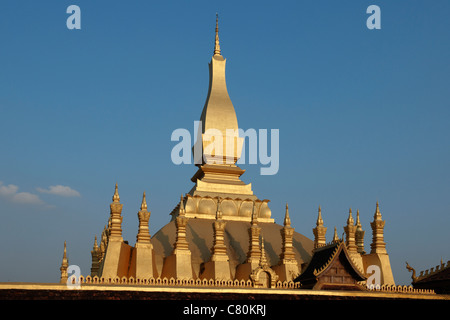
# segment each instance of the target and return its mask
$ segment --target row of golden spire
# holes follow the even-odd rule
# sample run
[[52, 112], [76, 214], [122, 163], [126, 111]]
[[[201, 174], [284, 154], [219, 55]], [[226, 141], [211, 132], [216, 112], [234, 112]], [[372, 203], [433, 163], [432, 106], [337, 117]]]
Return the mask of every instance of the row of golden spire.
[[[349, 216], [347, 220], [347, 224], [350, 225], [354, 223], [357, 227], [361, 227], [360, 217], [359, 213], [359, 209], [357, 209], [357, 211], [356, 224], [352, 216], [352, 208], [349, 208]], [[318, 217], [316, 222], [316, 226], [322, 226], [325, 224], [324, 223], [321, 212], [321, 207], [319, 204], [318, 213]], [[379, 208], [379, 204], [377, 200], [376, 205], [376, 210], [374, 216], [375, 220], [381, 220], [381, 214]]]

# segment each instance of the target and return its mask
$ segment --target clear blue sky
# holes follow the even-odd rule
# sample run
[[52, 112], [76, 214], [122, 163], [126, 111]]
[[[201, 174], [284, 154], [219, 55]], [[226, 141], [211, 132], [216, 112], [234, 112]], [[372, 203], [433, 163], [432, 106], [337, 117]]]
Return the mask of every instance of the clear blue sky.
[[[285, 202], [289, 203], [292, 222], [297, 231], [311, 238], [320, 204], [330, 240], [335, 225], [342, 234], [349, 208], [360, 210], [365, 236], [366, 250], [370, 250], [372, 220], [377, 199], [386, 224], [384, 236], [397, 284], [409, 284], [411, 279], [405, 267], [405, 260], [418, 271], [436, 266], [442, 260], [449, 261], [450, 225], [450, 104], [449, 100], [450, 68], [450, 1], [159, 1], [44, 1], [4, 0], [0, 7], [0, 260], [0, 281], [58, 282], [64, 240], [67, 240], [69, 263], [80, 265], [82, 274], [88, 274], [94, 235], [99, 235], [107, 221], [114, 184], [118, 182], [123, 211], [123, 237], [134, 245], [138, 225], [137, 214], [144, 189], [151, 213], [150, 230], [152, 235], [170, 220], [169, 213], [177, 203], [181, 193], [187, 193], [193, 185], [190, 179], [196, 170], [193, 165], [174, 165], [170, 159], [172, 131], [178, 128], [193, 130], [193, 122], [199, 119], [208, 89], [208, 65], [214, 45], [215, 12], [219, 12], [222, 54], [227, 58], [227, 85], [242, 129], [280, 129], [280, 171], [274, 176], [259, 176], [260, 165], [245, 165], [244, 181], [251, 182], [257, 197], [269, 199], [275, 221], [282, 224]], [[366, 8], [372, 3], [381, 7], [381, 30], [368, 30]], [[81, 30], [68, 30], [66, 9], [71, 3], [81, 7]]]

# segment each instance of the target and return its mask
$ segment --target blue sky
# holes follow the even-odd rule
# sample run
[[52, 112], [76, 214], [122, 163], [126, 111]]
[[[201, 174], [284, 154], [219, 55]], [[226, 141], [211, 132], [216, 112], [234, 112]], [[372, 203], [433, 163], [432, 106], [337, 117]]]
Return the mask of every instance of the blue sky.
[[[405, 260], [418, 271], [436, 266], [442, 260], [449, 261], [450, 191], [450, 105], [448, 97], [450, 78], [450, 29], [448, 1], [142, 1], [6, 1], [0, 5], [0, 217], [0, 281], [58, 282], [64, 239], [68, 247], [69, 263], [80, 265], [82, 274], [88, 274], [94, 235], [99, 235], [109, 216], [109, 206], [116, 181], [123, 205], [123, 237], [133, 245], [137, 231], [137, 214], [144, 189], [151, 213], [150, 230], [152, 235], [170, 220], [169, 213], [177, 203], [181, 193], [187, 193], [193, 185], [190, 179], [196, 170], [193, 165], [173, 165], [170, 155], [175, 143], [170, 140], [172, 130], [183, 127], [193, 132], [194, 121], [200, 118], [208, 87], [208, 63], [213, 53], [215, 13], [219, 11], [221, 52], [227, 60], [227, 86], [242, 129], [280, 129], [280, 171], [274, 176], [260, 176], [260, 165], [242, 165], [246, 172], [241, 179], [251, 184], [257, 197], [269, 200], [275, 222], [282, 223], [285, 203], [289, 203], [292, 222], [297, 231], [311, 238], [319, 204], [330, 240], [335, 225], [342, 233], [350, 208], [360, 210], [365, 236], [366, 250], [370, 250], [372, 220], [377, 199], [386, 224], [385, 237], [396, 283], [409, 285], [411, 278], [405, 267]], [[68, 30], [66, 9], [71, 3], [81, 7], [81, 30]], [[368, 30], [366, 8], [372, 4], [381, 7], [381, 30]]]

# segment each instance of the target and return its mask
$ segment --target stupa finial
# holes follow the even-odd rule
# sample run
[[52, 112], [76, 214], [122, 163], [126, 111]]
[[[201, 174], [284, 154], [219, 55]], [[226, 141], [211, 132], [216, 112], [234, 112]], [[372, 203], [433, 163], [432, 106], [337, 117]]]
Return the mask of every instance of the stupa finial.
[[146, 195], [145, 190], [143, 193], [142, 203], [141, 204], [140, 210], [147, 210]]
[[185, 216], [185, 211], [183, 201], [184, 201], [184, 197], [182, 193], [180, 199], [179, 211], [179, 215], [181, 216]]
[[219, 29], [218, 24], [218, 13], [216, 13], [216, 21], [215, 36], [215, 40], [214, 55], [221, 55], [221, 53], [219, 41], [219, 37], [218, 33]]
[[285, 217], [284, 220], [284, 226], [289, 227], [291, 226], [291, 222], [289, 214], [288, 203], [286, 203]]
[[115, 191], [112, 199], [114, 203], [115, 202], [120, 202], [120, 199], [118, 191], [118, 184], [116, 181], [115, 187]]
[[337, 230], [335, 226], [334, 229], [333, 243], [334, 242], [340, 241], [339, 240], [339, 238], [337, 234]]
[[319, 204], [318, 213], [318, 217], [316, 222], [316, 226], [323, 226], [324, 223], [322, 218], [321, 211], [321, 207]]
[[359, 209], [357, 209], [357, 216], [355, 224], [358, 228], [361, 228], [362, 226], [360, 220]]
[[97, 242], [97, 237], [95, 234], [94, 244], [93, 248], [94, 250], [98, 250], [99, 248]]
[[379, 207], [379, 203], [377, 199], [376, 206], [376, 210], [374, 216], [375, 220], [381, 220], [381, 215]]
[[354, 221], [352, 215], [352, 210], [353, 209], [349, 208], [349, 216], [347, 220], [347, 224], [349, 225], [353, 225], [354, 223]]

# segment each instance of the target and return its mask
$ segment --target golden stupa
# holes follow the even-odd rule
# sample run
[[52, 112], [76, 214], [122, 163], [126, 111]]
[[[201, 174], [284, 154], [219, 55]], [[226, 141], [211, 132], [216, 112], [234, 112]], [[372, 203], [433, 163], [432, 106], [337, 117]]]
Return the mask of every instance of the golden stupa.
[[[243, 138], [239, 137], [237, 116], [227, 90], [225, 75], [226, 60], [221, 54], [218, 30], [218, 19], [216, 18], [214, 53], [209, 64], [209, 88], [206, 102], [200, 117], [201, 123], [197, 140], [193, 148], [201, 151], [202, 158], [195, 163], [198, 169], [191, 179], [195, 185], [188, 193], [182, 194], [171, 214], [171, 220], [151, 237], [149, 233], [150, 214], [144, 193], [138, 217], [139, 227], [134, 247], [124, 241], [122, 235], [122, 210], [117, 183], [110, 208], [110, 217], [101, 235], [100, 244], [95, 240], [92, 256], [92, 265], [90, 279], [97, 279], [101, 283], [114, 283], [115, 279], [132, 279], [138, 283], [144, 279], [148, 283], [157, 279], [171, 279], [187, 281], [224, 281], [229, 284], [248, 283], [253, 287], [276, 287], [276, 283], [293, 283], [310, 266], [317, 265], [319, 269], [311, 271], [310, 283], [339, 282], [343, 286], [347, 280], [353, 283], [366, 281], [368, 267], [375, 265], [380, 269], [380, 285], [395, 285], [383, 235], [384, 222], [377, 203], [374, 220], [371, 224], [373, 235], [370, 254], [364, 251], [364, 232], [359, 221], [359, 211], [355, 224], [351, 210], [345, 228], [346, 238], [345, 243], [335, 235], [332, 242], [327, 244], [325, 238], [326, 228], [323, 223], [320, 206], [316, 226], [313, 230], [314, 241], [297, 232], [292, 228], [287, 204], [283, 226], [275, 223], [266, 199], [260, 199], [253, 193], [251, 184], [245, 184], [239, 177], [246, 171], [235, 165], [241, 154]], [[223, 136], [223, 151], [210, 147], [212, 131]], [[65, 253], [61, 270], [61, 282], [66, 283], [68, 262]], [[234, 148], [225, 147], [226, 141], [232, 141]], [[318, 279], [325, 271], [329, 272], [322, 279]], [[342, 251], [338, 258], [332, 255]], [[328, 275], [334, 269], [335, 275]]]

